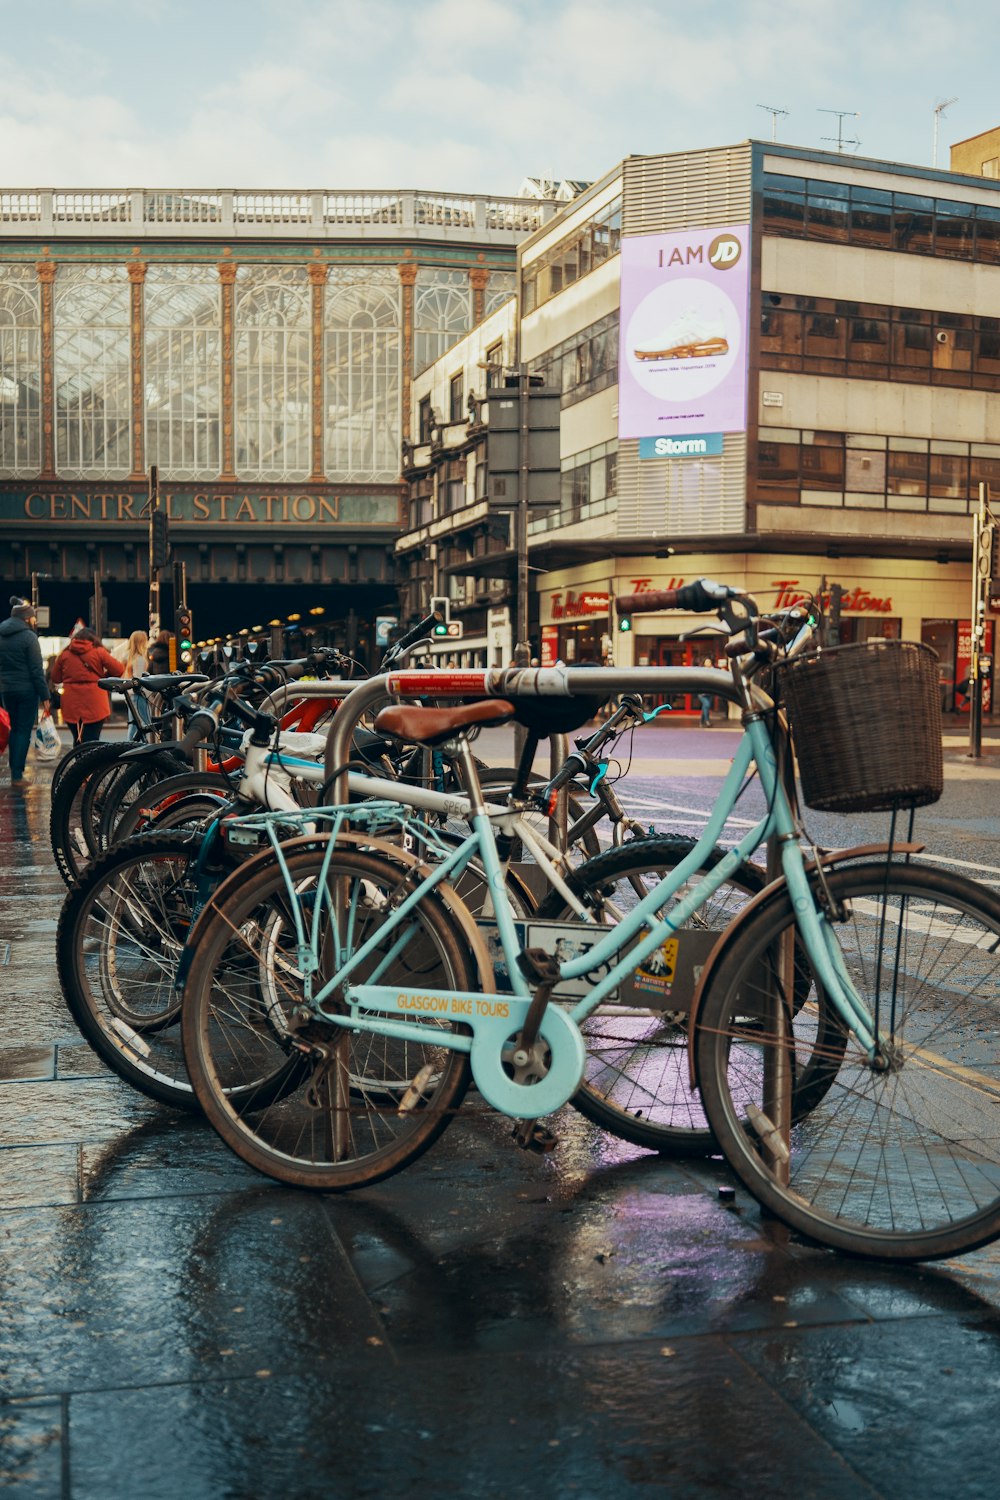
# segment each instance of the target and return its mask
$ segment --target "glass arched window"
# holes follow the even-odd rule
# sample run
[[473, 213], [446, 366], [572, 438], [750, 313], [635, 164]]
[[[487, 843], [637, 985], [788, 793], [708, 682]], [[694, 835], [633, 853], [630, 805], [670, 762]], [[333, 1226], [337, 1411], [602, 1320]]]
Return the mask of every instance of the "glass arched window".
[[325, 339], [325, 468], [330, 479], [359, 482], [398, 479], [400, 464], [400, 283], [395, 269], [354, 270], [333, 268], [326, 287]]
[[472, 309], [471, 290], [467, 271], [421, 268], [418, 273], [414, 302], [414, 373], [419, 373], [444, 353], [471, 328]]
[[491, 271], [486, 289], [484, 303], [484, 317], [488, 317], [498, 308], [516, 294], [516, 273], [512, 271]]
[[130, 471], [130, 290], [124, 265], [60, 266], [54, 287], [53, 338], [55, 401], [56, 467], [62, 475], [86, 477], [125, 477]]
[[154, 265], [148, 269], [145, 281], [145, 342], [144, 359], [147, 463], [156, 465], [163, 476], [191, 479], [218, 475], [220, 464], [221, 352], [221, 304], [219, 276], [214, 266]]
[[311, 472], [310, 403], [311, 288], [305, 268], [239, 267], [236, 283], [234, 354], [234, 380], [235, 468], [241, 478], [284, 481], [307, 478]]
[[34, 266], [0, 266], [0, 476], [36, 475], [41, 467], [40, 358], [41, 342], [39, 290]]

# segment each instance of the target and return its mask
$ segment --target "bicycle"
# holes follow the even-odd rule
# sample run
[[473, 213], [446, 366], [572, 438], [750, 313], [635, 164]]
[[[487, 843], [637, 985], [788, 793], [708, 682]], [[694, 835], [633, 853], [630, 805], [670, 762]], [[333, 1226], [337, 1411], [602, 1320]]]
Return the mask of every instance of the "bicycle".
[[[281, 1181], [329, 1192], [379, 1181], [418, 1157], [450, 1122], [472, 1077], [485, 1102], [514, 1119], [521, 1144], [550, 1144], [537, 1122], [573, 1097], [586, 1065], [580, 1023], [631, 978], [759, 845], [774, 836], [783, 872], [717, 943], [691, 1008], [690, 1039], [708, 1122], [736, 1173], [759, 1201], [809, 1239], [850, 1252], [903, 1260], [952, 1256], [1000, 1234], [999, 1090], [991, 1045], [1000, 957], [1000, 901], [972, 883], [883, 858], [850, 865], [851, 851], [806, 859], [779, 763], [787, 750], [787, 727], [750, 673], [775, 647], [756, 633], [753, 600], [721, 585], [699, 583], [675, 592], [677, 607], [720, 614], [734, 634], [732, 673], [692, 668], [606, 672], [607, 687], [711, 693], [741, 706], [745, 732], [706, 828], [689, 857], [580, 957], [561, 962], [521, 946], [463, 728], [471, 722], [508, 722], [519, 696], [587, 691], [596, 674], [563, 669], [453, 674], [447, 691], [490, 694], [486, 702], [447, 710], [393, 707], [380, 713], [377, 727], [431, 744], [452, 741], [473, 800], [473, 832], [435, 866], [407, 871], [378, 853], [384, 830], [406, 820], [394, 804], [309, 813], [313, 833], [282, 843], [296, 815], [256, 815], [235, 825], [248, 842], [266, 840], [265, 850], [217, 889], [196, 925], [182, 1015], [184, 1050], [193, 1087], [212, 1126], [244, 1160]], [[501, 992], [474, 926], [445, 901], [448, 879], [475, 856], [490, 882], [511, 992]], [[669, 902], [705, 862], [753, 763], [768, 803], [761, 821], [668, 911]], [[328, 758], [338, 766], [355, 713], [375, 688], [407, 698], [419, 692], [427, 674], [400, 673], [352, 693], [331, 736]], [[226, 1097], [248, 1079], [284, 1078], [293, 1057], [301, 1064], [297, 1081], [257, 1106], [251, 1088], [238, 1108]], [[567, 1006], [549, 1003], [561, 985], [583, 981], [587, 993]], [[784, 654], [790, 663], [812, 639], [811, 619]], [[315, 828], [325, 816], [328, 835], [317, 842]], [[940, 795], [940, 781], [917, 799]]]
[[[203, 736], [216, 733], [223, 718], [239, 718], [250, 730], [242, 756], [243, 778], [235, 791], [189, 773], [166, 780], [143, 801], [170, 797], [153, 831], [122, 839], [84, 869], [64, 903], [57, 933], [57, 965], [64, 998], [81, 1032], [104, 1062], [130, 1085], [163, 1103], [186, 1109], [197, 1108], [181, 1056], [175, 976], [190, 923], [211, 890], [240, 859], [242, 852], [228, 841], [226, 829], [233, 815], [260, 807], [294, 811], [302, 797], [289, 794], [288, 772], [302, 781], [304, 789], [319, 788], [326, 772], [317, 760], [302, 757], [303, 748], [321, 754], [325, 740], [283, 730], [276, 740], [277, 715], [244, 701], [235, 689], [255, 667], [198, 690], [207, 701], [199, 709], [185, 700], [177, 700], [192, 728], [179, 747], [190, 752]], [[504, 845], [531, 856], [544, 888], [572, 918], [587, 918], [591, 893], [585, 864], [570, 888], [566, 855], [546, 838], [526, 801], [490, 809]], [[591, 1100], [591, 1083], [585, 1079], [575, 1103], [583, 1112], [623, 1138], [663, 1149], [676, 1149], [681, 1131], [664, 1131], [660, 1122], [636, 1119], [634, 1111], [610, 1109], [603, 1090]], [[472, 808], [466, 797], [401, 782], [393, 788], [399, 800], [450, 826], [435, 828], [436, 847], [459, 842], [454, 822], [468, 819]], [[590, 753], [615, 735], [613, 723], [587, 739], [531, 804], [542, 811], [583, 760], [593, 777], [602, 778], [606, 766]], [[456, 894], [488, 928], [492, 907], [483, 873], [472, 862], [456, 880]], [[690, 840], [661, 838], [654, 844], [627, 845], [632, 867], [646, 869], [654, 858], [673, 866], [690, 851]], [[516, 865], [506, 875], [508, 896], [522, 921], [535, 913], [535, 896]], [[386, 781], [352, 772], [349, 781], [353, 798], [382, 796]], [[641, 706], [625, 704], [619, 718], [634, 723], [642, 714]], [[434, 848], [422, 839], [421, 857], [435, 857]], [[733, 889], [746, 890], [748, 876], [732, 881]], [[589, 814], [579, 820], [592, 829], [596, 820]], [[388, 845], [382, 852], [401, 857]]]

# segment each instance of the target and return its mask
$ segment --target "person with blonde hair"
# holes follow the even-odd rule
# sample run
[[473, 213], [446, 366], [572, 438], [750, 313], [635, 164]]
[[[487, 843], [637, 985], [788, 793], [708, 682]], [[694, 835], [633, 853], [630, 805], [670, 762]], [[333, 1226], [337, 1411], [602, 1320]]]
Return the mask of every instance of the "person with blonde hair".
[[[148, 633], [141, 629], [133, 632], [128, 639], [123, 675], [127, 679], [140, 677], [147, 674], [149, 665], [148, 657], [149, 645]], [[143, 724], [148, 724], [150, 716], [147, 700], [140, 692], [132, 695], [136, 713]], [[131, 741], [138, 739], [139, 731], [134, 719], [130, 713], [126, 738]]]

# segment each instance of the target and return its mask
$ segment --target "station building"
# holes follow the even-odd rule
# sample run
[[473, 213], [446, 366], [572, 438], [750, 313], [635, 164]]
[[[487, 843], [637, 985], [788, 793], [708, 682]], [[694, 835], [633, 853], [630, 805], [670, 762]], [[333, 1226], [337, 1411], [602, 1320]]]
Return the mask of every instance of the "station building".
[[35, 587], [56, 632], [86, 612], [96, 577], [103, 591], [107, 622], [127, 633], [147, 620], [148, 530], [141, 517], [153, 465], [169, 510], [174, 561], [183, 567], [197, 635], [215, 635], [320, 607], [337, 641], [370, 654], [374, 618], [397, 614], [393, 546], [403, 520], [400, 445], [408, 440], [411, 380], [515, 292], [515, 246], [555, 211], [535, 195], [507, 198], [418, 192], [320, 192], [0, 190], [0, 558], [8, 593]]
[[766, 609], [841, 584], [845, 642], [877, 636], [924, 640], [940, 654], [943, 706], [951, 709], [970, 656], [972, 518], [983, 481], [1000, 496], [1000, 185], [988, 175], [929, 169], [750, 140], [728, 148], [629, 158], [578, 196], [518, 247], [518, 303], [499, 312], [413, 382], [411, 424], [417, 443], [406, 450], [408, 523], [396, 546], [405, 611], [413, 617], [436, 595], [448, 594], [465, 624], [461, 660], [493, 663], [509, 655], [515, 565], [508, 514], [486, 503], [484, 398], [500, 367], [522, 363], [562, 393], [562, 502], [530, 520], [534, 650], [543, 662], [613, 659], [620, 664], [680, 664], [714, 655], [711, 641], [681, 639], [704, 620], [636, 611], [627, 634], [618, 630], [614, 598], [709, 576], [748, 588]]

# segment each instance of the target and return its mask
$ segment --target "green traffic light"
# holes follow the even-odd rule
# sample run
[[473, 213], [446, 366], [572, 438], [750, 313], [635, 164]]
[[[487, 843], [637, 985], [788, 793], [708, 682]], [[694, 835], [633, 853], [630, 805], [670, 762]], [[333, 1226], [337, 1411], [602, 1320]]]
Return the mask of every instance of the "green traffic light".
[[629, 633], [632, 629], [632, 622], [630, 616], [622, 616], [619, 620], [618, 628], [620, 633]]
[[436, 637], [446, 637], [448, 634], [448, 627], [447, 623], [437, 623], [433, 629], [433, 635]]

